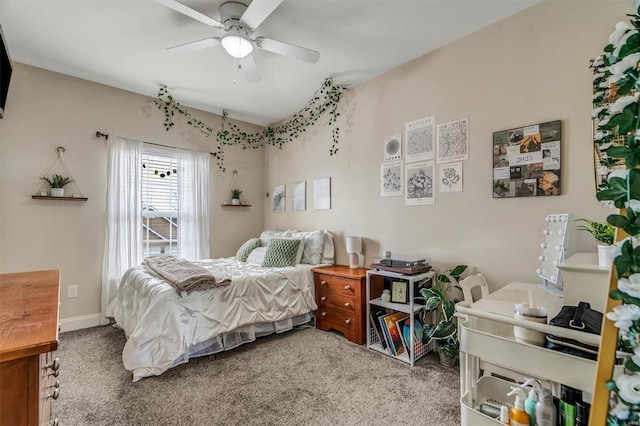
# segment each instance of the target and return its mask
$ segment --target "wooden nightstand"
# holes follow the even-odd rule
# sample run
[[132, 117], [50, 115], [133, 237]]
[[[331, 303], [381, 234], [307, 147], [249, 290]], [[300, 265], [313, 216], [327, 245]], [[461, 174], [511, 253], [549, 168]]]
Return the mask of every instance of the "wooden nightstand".
[[315, 285], [315, 296], [318, 307], [316, 314], [316, 328], [325, 331], [331, 329], [341, 332], [348, 340], [360, 345], [366, 343], [366, 300], [366, 268], [351, 269], [347, 266], [338, 265], [313, 268]]

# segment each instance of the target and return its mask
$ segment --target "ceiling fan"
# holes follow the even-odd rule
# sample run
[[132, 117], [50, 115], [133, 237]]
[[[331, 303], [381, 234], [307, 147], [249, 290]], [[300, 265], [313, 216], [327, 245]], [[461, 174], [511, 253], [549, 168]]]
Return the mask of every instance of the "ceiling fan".
[[239, 61], [238, 67], [244, 71], [248, 81], [254, 82], [260, 79], [255, 62], [251, 54], [255, 47], [271, 52], [311, 63], [316, 63], [320, 55], [317, 51], [265, 37], [250, 38], [252, 34], [261, 23], [281, 4], [283, 0], [254, 0], [247, 6], [239, 2], [231, 1], [221, 4], [219, 8], [220, 22], [193, 9], [175, 0], [155, 0], [159, 3], [212, 27], [225, 30], [225, 34], [220, 37], [212, 37], [175, 46], [167, 49], [174, 51], [188, 51], [197, 50], [221, 44], [227, 53]]

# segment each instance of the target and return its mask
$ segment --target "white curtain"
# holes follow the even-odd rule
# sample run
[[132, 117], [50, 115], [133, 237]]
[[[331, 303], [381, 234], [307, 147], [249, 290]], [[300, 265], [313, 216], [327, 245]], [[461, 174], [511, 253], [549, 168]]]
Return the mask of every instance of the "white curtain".
[[109, 135], [108, 142], [107, 181], [107, 223], [102, 276], [102, 307], [103, 323], [107, 323], [105, 316], [107, 312], [107, 308], [112, 300], [123, 275], [130, 267], [140, 264], [143, 259], [142, 234], [141, 167], [142, 163], [143, 143], [139, 141], [131, 140]]
[[209, 243], [209, 173], [210, 153], [178, 149], [178, 256], [185, 259], [194, 260], [209, 258], [210, 254]]

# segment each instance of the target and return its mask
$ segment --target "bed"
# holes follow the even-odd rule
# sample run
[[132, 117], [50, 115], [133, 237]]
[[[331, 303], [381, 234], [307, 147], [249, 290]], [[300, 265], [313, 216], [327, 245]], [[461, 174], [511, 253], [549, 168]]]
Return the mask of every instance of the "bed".
[[[107, 316], [114, 319], [116, 326], [123, 329], [127, 338], [122, 357], [125, 368], [133, 373], [133, 381], [159, 374], [175, 366], [188, 362], [190, 358], [210, 355], [233, 348], [272, 333], [280, 333], [305, 324], [313, 324], [315, 304], [313, 274], [311, 269], [320, 265], [334, 263], [333, 237], [329, 232], [322, 230], [303, 232], [289, 231], [264, 231], [259, 238], [253, 238], [243, 244], [234, 257], [201, 260], [193, 263], [227, 279], [224, 285], [204, 290], [179, 293], [174, 286], [156, 276], [143, 265], [129, 269], [123, 277], [114, 298], [107, 311]], [[287, 240], [300, 240], [292, 266], [268, 266], [268, 255], [275, 244]]]

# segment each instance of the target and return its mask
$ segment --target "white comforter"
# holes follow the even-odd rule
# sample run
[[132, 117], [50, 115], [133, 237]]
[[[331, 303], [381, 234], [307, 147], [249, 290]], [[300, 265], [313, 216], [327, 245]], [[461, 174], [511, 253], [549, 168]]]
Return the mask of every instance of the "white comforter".
[[312, 265], [304, 265], [282, 268], [265, 268], [237, 261], [233, 258], [223, 258], [197, 262], [207, 268], [214, 268], [233, 280], [230, 285], [180, 296], [171, 285], [152, 276], [140, 267], [133, 268], [125, 273], [114, 299], [107, 311], [107, 316], [112, 317], [124, 331], [128, 339], [123, 350], [123, 362], [126, 369], [134, 373], [134, 381], [153, 375], [158, 375], [170, 368], [188, 360], [190, 350], [219, 335], [250, 324], [272, 322], [294, 317], [318, 309], [314, 298]]

